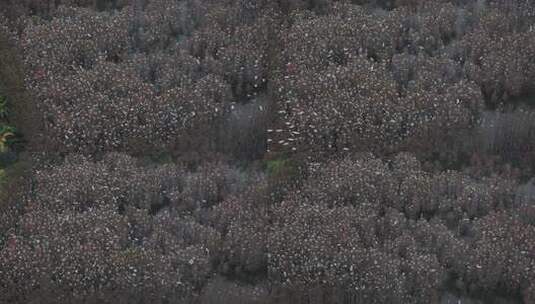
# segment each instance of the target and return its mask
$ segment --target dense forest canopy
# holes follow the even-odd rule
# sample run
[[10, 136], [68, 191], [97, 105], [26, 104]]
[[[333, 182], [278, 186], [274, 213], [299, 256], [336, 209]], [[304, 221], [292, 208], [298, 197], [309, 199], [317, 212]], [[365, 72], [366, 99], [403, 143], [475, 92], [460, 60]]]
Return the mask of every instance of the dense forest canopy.
[[524, 0], [4, 0], [0, 4], [0, 303], [348, 303], [535, 303], [535, 2]]

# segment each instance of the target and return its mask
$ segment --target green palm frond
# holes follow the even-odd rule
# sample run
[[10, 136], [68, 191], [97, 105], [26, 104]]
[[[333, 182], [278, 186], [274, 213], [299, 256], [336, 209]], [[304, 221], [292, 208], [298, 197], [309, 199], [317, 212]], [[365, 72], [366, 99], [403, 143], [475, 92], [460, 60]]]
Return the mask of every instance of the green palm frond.
[[15, 135], [15, 129], [14, 127], [6, 126], [1, 126], [0, 129], [0, 152], [5, 152], [7, 149], [9, 142], [9, 138], [14, 137]]

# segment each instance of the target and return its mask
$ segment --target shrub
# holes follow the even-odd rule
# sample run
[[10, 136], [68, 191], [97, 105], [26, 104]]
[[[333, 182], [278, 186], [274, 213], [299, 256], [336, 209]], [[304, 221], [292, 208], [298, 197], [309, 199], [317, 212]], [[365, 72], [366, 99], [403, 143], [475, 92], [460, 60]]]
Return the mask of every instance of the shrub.
[[492, 213], [475, 222], [476, 237], [470, 257], [471, 263], [468, 269], [467, 280], [473, 282], [473, 288], [478, 289], [494, 290], [500, 288], [505, 292], [512, 294], [520, 295], [524, 291], [528, 296], [530, 287], [528, 283], [532, 281], [534, 276], [533, 269], [533, 239], [535, 235], [534, 227], [521, 222], [517, 214], [513, 212], [502, 212]]
[[[220, 164], [199, 168], [198, 173], [188, 173], [176, 165], [168, 164], [155, 167], [141, 167], [133, 158], [119, 154], [108, 154], [100, 161], [92, 161], [85, 157], [73, 155], [58, 163], [47, 161], [37, 165], [33, 172], [33, 188], [19, 197], [25, 200], [22, 204], [23, 211], [16, 217], [7, 220], [16, 222], [6, 234], [5, 244], [0, 250], [1, 260], [0, 271], [4, 279], [1, 286], [4, 296], [11, 301], [27, 301], [37, 294], [42, 294], [45, 301], [81, 301], [100, 300], [105, 301], [114, 294], [124, 299], [137, 296], [147, 301], [163, 302], [167, 299], [185, 300], [201, 289], [214, 271], [212, 267], [224, 259], [225, 250], [232, 250], [227, 254], [230, 260], [235, 259], [234, 248], [251, 231], [241, 229], [249, 226], [235, 218], [226, 233], [225, 244], [231, 244], [231, 249], [223, 245], [222, 232], [203, 224], [202, 210], [242, 191], [244, 175]], [[237, 253], [239, 266], [258, 262], [249, 262], [248, 251]], [[249, 244], [255, 245], [264, 238], [260, 235]], [[250, 271], [254, 271], [256, 266], [250, 266]], [[6, 215], [16, 216], [14, 211]], [[19, 286], [24, 279], [25, 285]]]

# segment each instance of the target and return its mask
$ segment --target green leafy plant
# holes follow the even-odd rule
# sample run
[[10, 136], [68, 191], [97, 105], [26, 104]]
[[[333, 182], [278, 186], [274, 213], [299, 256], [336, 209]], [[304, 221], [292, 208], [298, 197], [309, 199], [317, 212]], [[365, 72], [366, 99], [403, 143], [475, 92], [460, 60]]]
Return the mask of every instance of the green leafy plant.
[[14, 127], [3, 125], [5, 126], [0, 126], [0, 152], [6, 152], [10, 143], [12, 138], [15, 137], [15, 129]]
[[297, 170], [295, 162], [289, 158], [280, 157], [282, 158], [277, 158], [266, 161], [265, 165], [266, 171], [269, 176], [280, 177], [281, 175], [285, 175], [290, 176], [296, 173]]
[[267, 171], [269, 175], [275, 175], [283, 170], [287, 162], [287, 160], [285, 159], [273, 159], [275, 160], [271, 160], [267, 161], [266, 166]]

